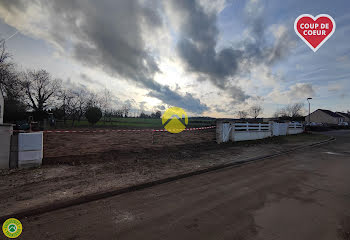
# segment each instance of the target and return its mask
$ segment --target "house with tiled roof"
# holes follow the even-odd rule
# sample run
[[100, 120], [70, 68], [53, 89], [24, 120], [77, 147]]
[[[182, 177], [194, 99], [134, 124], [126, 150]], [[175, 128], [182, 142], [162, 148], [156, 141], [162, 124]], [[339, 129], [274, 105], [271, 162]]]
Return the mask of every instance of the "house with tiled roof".
[[350, 124], [350, 112], [346, 113], [342, 112], [336, 112], [337, 114], [343, 116], [344, 117], [344, 121]]
[[[325, 124], [340, 124], [344, 122], [345, 122], [345, 117], [337, 113], [333, 112], [329, 110], [321, 109], [317, 109], [317, 110], [311, 113], [310, 116], [310, 122], [314, 123]], [[309, 115], [305, 117], [305, 121], [309, 122]]]

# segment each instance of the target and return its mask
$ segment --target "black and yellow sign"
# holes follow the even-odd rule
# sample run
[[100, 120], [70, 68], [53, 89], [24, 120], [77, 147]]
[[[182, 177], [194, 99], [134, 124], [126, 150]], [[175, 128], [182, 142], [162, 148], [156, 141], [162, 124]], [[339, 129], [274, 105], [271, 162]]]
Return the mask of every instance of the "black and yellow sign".
[[186, 125], [188, 125], [188, 118], [187, 114], [182, 108], [176, 107], [172, 107], [168, 109], [167, 109], [163, 115], [162, 118], [162, 123], [167, 131], [173, 133], [179, 133], [186, 129]]

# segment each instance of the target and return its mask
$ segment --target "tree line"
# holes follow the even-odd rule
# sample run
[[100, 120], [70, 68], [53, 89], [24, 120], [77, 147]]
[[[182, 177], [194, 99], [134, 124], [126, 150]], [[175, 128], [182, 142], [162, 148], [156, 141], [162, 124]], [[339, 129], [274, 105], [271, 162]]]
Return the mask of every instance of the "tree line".
[[[66, 120], [71, 120], [72, 127], [76, 121], [80, 122], [82, 118], [86, 118], [90, 123], [95, 123], [101, 119], [104, 121], [112, 121], [113, 118], [122, 118], [129, 117], [131, 108], [130, 104], [124, 104], [117, 109], [112, 105], [113, 94], [107, 88], [100, 92], [96, 93], [87, 89], [71, 89], [64, 87], [62, 80], [54, 78], [45, 69], [36, 70], [18, 71], [15, 64], [11, 60], [11, 56], [6, 49], [4, 39], [0, 43], [0, 89], [3, 95], [5, 104], [4, 111], [4, 120], [7, 122], [14, 122], [20, 120], [24, 120], [28, 118], [28, 111], [30, 111], [35, 121], [41, 121], [50, 115], [57, 119], [61, 120], [66, 124]], [[160, 118], [161, 112], [159, 111], [150, 114], [142, 113], [137, 117], [148, 118]]]
[[[273, 118], [285, 120], [299, 120], [302, 116], [304, 104], [302, 103], [293, 103], [295, 104], [290, 104], [280, 109], [279, 109], [274, 113]], [[246, 111], [242, 110], [243, 111], [237, 111], [237, 116], [241, 119], [245, 119], [249, 117], [256, 119], [257, 117], [263, 113], [263, 108], [259, 105], [254, 105]]]
[[259, 105], [255, 105], [251, 107], [246, 111], [242, 110], [237, 112], [238, 117], [241, 119], [245, 119], [249, 116], [255, 119], [260, 115], [263, 113], [263, 108]]

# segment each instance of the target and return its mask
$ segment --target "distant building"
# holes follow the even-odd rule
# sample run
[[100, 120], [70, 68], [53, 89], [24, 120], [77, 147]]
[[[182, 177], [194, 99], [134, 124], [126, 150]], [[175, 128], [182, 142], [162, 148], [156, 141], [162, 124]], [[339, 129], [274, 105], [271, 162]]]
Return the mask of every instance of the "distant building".
[[344, 117], [344, 121], [350, 124], [350, 113], [336, 112], [337, 114], [343, 116]]
[[[317, 109], [317, 110], [311, 113], [310, 116], [310, 122], [326, 124], [340, 124], [345, 121], [345, 118], [341, 115], [337, 113], [333, 112], [329, 110], [321, 109]], [[305, 117], [305, 118], [306, 123], [309, 119], [309, 115]]]

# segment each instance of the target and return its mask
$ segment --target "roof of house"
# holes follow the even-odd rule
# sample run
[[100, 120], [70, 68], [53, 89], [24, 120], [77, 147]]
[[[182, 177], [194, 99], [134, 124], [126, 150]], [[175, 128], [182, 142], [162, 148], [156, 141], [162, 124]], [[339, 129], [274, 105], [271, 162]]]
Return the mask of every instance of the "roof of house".
[[344, 117], [336, 113], [329, 110], [321, 109], [317, 109], [333, 117], [338, 118], [342, 118]]
[[350, 113], [336, 112], [338, 115], [344, 116], [348, 118], [350, 118]]

